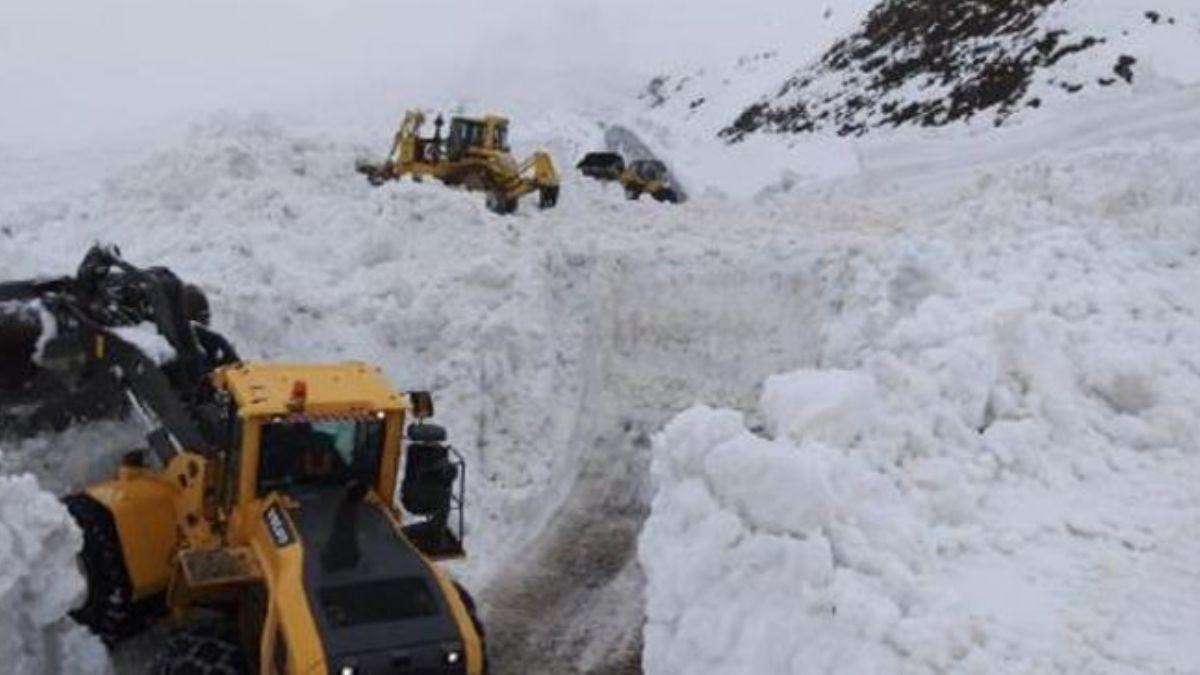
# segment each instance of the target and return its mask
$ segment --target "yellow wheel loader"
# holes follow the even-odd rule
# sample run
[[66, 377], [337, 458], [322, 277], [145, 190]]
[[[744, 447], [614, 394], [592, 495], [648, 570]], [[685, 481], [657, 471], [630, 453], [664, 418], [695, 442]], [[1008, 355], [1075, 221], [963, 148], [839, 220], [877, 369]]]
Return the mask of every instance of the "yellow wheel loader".
[[643, 159], [632, 161], [627, 166], [623, 157], [617, 152], [594, 152], [586, 155], [577, 163], [576, 168], [585, 176], [604, 182], [619, 182], [629, 200], [637, 200], [644, 194], [649, 194], [656, 200], [662, 202], [676, 203], [680, 202], [678, 190], [671, 183], [670, 176], [665, 164], [655, 159]]
[[208, 305], [203, 293], [163, 268], [137, 268], [123, 261], [115, 249], [94, 247], [74, 277], [0, 284], [0, 432], [19, 433], [102, 414], [126, 413], [147, 426], [147, 447], [127, 453], [112, 478], [63, 499], [85, 535], [80, 561], [88, 584], [87, 600], [73, 615], [111, 645], [161, 619], [175, 626], [151, 670], [158, 675], [453, 673], [471, 675], [487, 672], [483, 632], [470, 596], [435, 561], [462, 556], [463, 463], [441, 427], [428, 421], [434, 410], [428, 393], [393, 391], [377, 368], [363, 363], [303, 364], [243, 362], [225, 338], [207, 327]]
[[426, 116], [419, 111], [408, 111], [404, 117], [387, 158], [381, 163], [359, 162], [356, 168], [375, 186], [410, 175], [415, 180], [432, 177], [450, 186], [460, 186], [468, 190], [486, 192], [488, 209], [500, 214], [508, 214], [515, 211], [521, 197], [534, 192], [539, 193], [539, 207], [545, 209], [556, 205], [559, 193], [559, 175], [548, 153], [539, 151], [523, 162], [518, 163], [511, 153], [507, 141], [509, 121], [505, 118], [491, 115], [480, 118], [452, 117], [446, 137], [442, 135], [444, 120], [440, 115], [436, 118], [434, 136], [422, 137], [420, 133]]

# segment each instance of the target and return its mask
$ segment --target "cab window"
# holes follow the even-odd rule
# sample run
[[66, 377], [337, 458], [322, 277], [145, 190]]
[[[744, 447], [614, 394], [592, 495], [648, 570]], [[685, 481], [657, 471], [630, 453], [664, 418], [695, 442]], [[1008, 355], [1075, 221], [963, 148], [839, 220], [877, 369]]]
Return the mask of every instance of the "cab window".
[[267, 423], [262, 426], [258, 490], [260, 496], [274, 490], [285, 490], [303, 486], [344, 484], [353, 478], [370, 484], [375, 478], [382, 452], [385, 425], [380, 420], [338, 419], [334, 420], [287, 420]]

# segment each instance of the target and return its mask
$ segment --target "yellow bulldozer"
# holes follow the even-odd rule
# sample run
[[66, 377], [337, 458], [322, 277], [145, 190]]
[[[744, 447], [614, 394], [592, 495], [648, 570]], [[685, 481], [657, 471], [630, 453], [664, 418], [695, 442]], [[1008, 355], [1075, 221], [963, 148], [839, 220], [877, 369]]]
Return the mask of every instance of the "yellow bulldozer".
[[0, 284], [0, 433], [14, 433], [108, 413], [124, 413], [146, 425], [148, 446], [125, 454], [114, 477], [63, 499], [84, 534], [80, 563], [89, 591], [75, 618], [112, 645], [163, 619], [175, 625], [150, 670], [157, 675], [373, 675], [383, 673], [436, 673], [476, 675], [486, 672], [484, 633], [470, 596], [435, 561], [462, 556], [464, 463], [440, 427], [429, 421], [434, 409], [428, 393], [392, 390], [377, 367], [355, 362], [311, 365], [243, 362], [228, 341], [207, 327], [208, 304], [202, 292], [163, 268], [137, 268], [121, 259], [115, 249], [95, 247], [73, 277]]
[[406, 113], [386, 159], [380, 163], [360, 161], [356, 168], [375, 186], [410, 175], [417, 181], [430, 176], [448, 185], [486, 193], [486, 204], [494, 213], [507, 214], [514, 212], [523, 196], [535, 192], [539, 193], [539, 208], [546, 209], [556, 205], [560, 187], [558, 173], [549, 154], [540, 150], [521, 163], [512, 156], [508, 143], [508, 119], [488, 114], [482, 118], [452, 117], [447, 135], [442, 134], [444, 120], [440, 115], [436, 118], [434, 136], [422, 137], [420, 133], [426, 119], [422, 112], [413, 110]]

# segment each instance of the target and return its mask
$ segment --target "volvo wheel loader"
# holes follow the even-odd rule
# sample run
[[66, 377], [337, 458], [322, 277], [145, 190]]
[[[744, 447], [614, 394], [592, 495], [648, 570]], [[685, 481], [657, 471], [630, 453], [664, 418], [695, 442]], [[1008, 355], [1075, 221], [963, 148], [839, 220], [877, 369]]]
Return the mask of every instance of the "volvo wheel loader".
[[426, 117], [421, 111], [409, 111], [405, 115], [386, 159], [381, 163], [359, 162], [356, 168], [375, 186], [410, 175], [417, 181], [430, 176], [450, 186], [461, 186], [468, 190], [486, 192], [488, 209], [500, 214], [509, 214], [516, 210], [520, 198], [534, 192], [539, 192], [539, 207], [545, 209], [556, 205], [559, 193], [559, 175], [548, 153], [539, 151], [519, 164], [511, 154], [508, 144], [508, 119], [491, 115], [480, 118], [452, 117], [447, 135], [442, 135], [444, 120], [440, 115], [436, 118], [434, 136], [422, 137], [420, 133]]
[[21, 433], [101, 415], [127, 414], [147, 426], [147, 446], [127, 453], [111, 478], [63, 500], [84, 533], [80, 562], [89, 590], [75, 617], [111, 645], [162, 619], [175, 625], [152, 669], [159, 675], [455, 673], [477, 675], [486, 671], [484, 633], [470, 596], [435, 561], [462, 556], [463, 460], [446, 441], [445, 430], [429, 421], [434, 409], [428, 393], [394, 391], [377, 368], [363, 363], [302, 364], [243, 361], [225, 338], [208, 327], [208, 305], [203, 292], [163, 268], [138, 268], [124, 261], [114, 248], [92, 248], [73, 277], [0, 284], [0, 433]]
[[642, 194], [649, 194], [656, 200], [662, 202], [676, 203], [680, 202], [678, 190], [671, 183], [669, 172], [663, 162], [655, 159], [641, 159], [630, 162], [627, 166], [623, 157], [617, 152], [594, 152], [586, 155], [575, 166], [584, 176], [605, 182], [618, 182], [624, 190], [627, 198], [631, 200], [638, 200]]

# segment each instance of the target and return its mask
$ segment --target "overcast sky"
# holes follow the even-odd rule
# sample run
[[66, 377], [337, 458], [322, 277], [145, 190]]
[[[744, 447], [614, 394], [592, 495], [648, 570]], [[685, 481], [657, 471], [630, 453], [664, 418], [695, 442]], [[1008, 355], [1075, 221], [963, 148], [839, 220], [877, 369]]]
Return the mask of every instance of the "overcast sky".
[[65, 142], [199, 115], [214, 109], [294, 111], [307, 107], [318, 117], [372, 101], [370, 93], [385, 90], [412, 100], [437, 95], [469, 96], [468, 89], [503, 91], [527, 86], [530, 78], [599, 72], [636, 82], [667, 67], [736, 55], [739, 46], [787, 35], [779, 0], [695, 3], [627, 0], [425, 0], [2, 0], [0, 14], [0, 148], [59, 140]]

